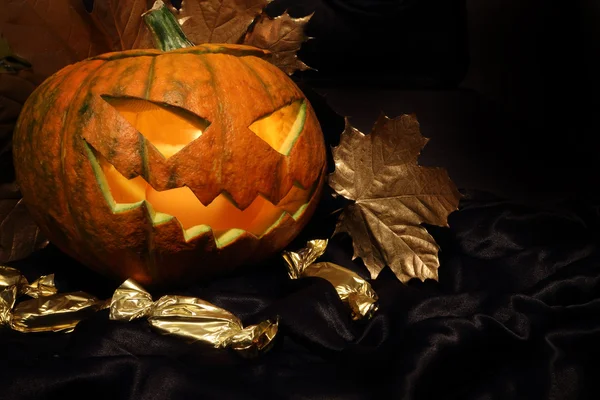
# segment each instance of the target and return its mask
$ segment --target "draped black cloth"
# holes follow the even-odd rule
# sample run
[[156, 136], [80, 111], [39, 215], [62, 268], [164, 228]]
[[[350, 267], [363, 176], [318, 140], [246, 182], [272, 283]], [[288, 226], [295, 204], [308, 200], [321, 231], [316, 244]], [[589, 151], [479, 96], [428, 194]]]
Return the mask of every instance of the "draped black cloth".
[[[600, 284], [599, 207], [580, 202], [546, 208], [521, 205], [483, 193], [467, 192], [458, 211], [449, 216], [450, 228], [429, 228], [442, 250], [439, 281], [400, 283], [387, 268], [372, 283], [380, 298], [380, 309], [370, 321], [354, 322], [329, 283], [318, 278], [288, 279], [282, 261], [274, 260], [265, 266], [177, 292], [199, 297], [233, 312], [249, 325], [279, 315], [281, 327], [273, 348], [256, 359], [246, 359], [228, 350], [215, 350], [202, 343], [186, 344], [176, 337], [163, 336], [151, 330], [145, 321], [124, 322], [110, 321], [105, 310], [80, 323], [72, 334], [22, 334], [5, 329], [0, 332], [2, 366], [0, 398], [31, 399], [86, 397], [124, 399], [255, 399], [264, 398], [287, 399], [431, 399], [593, 399], [599, 396]], [[38, 273], [55, 272], [60, 290], [82, 289], [107, 298], [117, 283], [103, 280], [64, 257], [51, 247], [18, 264], [22, 271], [33, 277]], [[365, 275], [366, 271], [359, 261], [352, 262], [349, 238], [334, 236], [324, 257]]]
[[[477, 190], [464, 190], [459, 209], [449, 216], [449, 227], [426, 226], [441, 248], [439, 281], [400, 283], [387, 267], [372, 284], [380, 299], [380, 308], [369, 321], [351, 321], [349, 310], [329, 283], [318, 278], [289, 279], [283, 261], [279, 255], [259, 266], [217, 279], [168, 292], [199, 297], [236, 314], [246, 326], [279, 316], [280, 328], [272, 349], [255, 359], [246, 359], [230, 350], [219, 350], [202, 343], [188, 344], [179, 338], [159, 335], [143, 319], [131, 322], [110, 321], [106, 309], [81, 322], [72, 333], [22, 333], [0, 328], [1, 350], [0, 399], [61, 399], [82, 397], [120, 399], [425, 399], [599, 399], [600, 313], [600, 204], [586, 200], [572, 200], [544, 206], [521, 203]], [[120, 283], [96, 275], [51, 246], [11, 265], [21, 270], [30, 281], [42, 274], [54, 273], [60, 292], [81, 290], [108, 299]], [[352, 260], [352, 241], [347, 235], [332, 236], [337, 215], [332, 212], [345, 204], [327, 191], [309, 225], [288, 248], [297, 249], [313, 238], [332, 238], [322, 260], [332, 261], [368, 277], [361, 259]], [[303, 87], [318, 113], [329, 146], [337, 144], [344, 121], [307, 87]], [[153, 293], [155, 300], [163, 293]]]

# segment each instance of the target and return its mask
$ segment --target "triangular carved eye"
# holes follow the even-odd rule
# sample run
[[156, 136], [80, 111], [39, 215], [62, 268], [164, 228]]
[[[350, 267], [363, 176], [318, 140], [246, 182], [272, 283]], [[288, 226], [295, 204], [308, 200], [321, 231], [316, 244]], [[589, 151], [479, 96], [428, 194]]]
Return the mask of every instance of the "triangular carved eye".
[[112, 106], [166, 158], [173, 156], [184, 147], [202, 135], [208, 126], [210, 122], [184, 109], [150, 101], [144, 99], [124, 97], [115, 97], [104, 95], [101, 97]]
[[290, 152], [303, 129], [306, 117], [306, 103], [302, 100], [298, 100], [277, 110], [270, 114], [259, 119], [250, 125], [249, 129], [266, 142], [275, 150], [284, 155], [288, 155]]

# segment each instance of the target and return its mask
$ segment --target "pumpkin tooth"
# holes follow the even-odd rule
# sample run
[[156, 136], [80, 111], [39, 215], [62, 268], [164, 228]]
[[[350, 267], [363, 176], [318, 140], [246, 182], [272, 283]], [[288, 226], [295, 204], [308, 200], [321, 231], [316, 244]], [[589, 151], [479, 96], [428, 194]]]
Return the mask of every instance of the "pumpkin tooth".
[[[295, 184], [282, 201], [281, 206], [274, 205], [260, 193], [246, 210], [239, 210], [228, 194], [223, 191], [209, 206], [204, 206], [188, 187], [181, 187], [160, 192], [155, 190], [140, 176], [130, 179], [121, 174], [89, 144], [84, 141], [84, 145], [98, 184], [112, 212], [116, 214], [130, 211], [145, 206], [148, 211], [148, 218], [154, 227], [171, 222], [174, 218], [181, 228], [186, 243], [210, 231], [214, 236], [217, 247], [225, 246], [245, 232], [258, 239], [269, 233], [278, 226], [287, 218], [296, 220], [302, 215], [315, 188], [316, 184], [308, 192]], [[197, 213], [198, 217], [177, 213], [184, 209], [183, 203], [187, 203], [189, 213]], [[261, 225], [252, 226], [253, 220], [262, 220]], [[218, 215], [228, 219], [223, 226]], [[142, 182], [145, 186], [145, 190], [140, 191], [138, 187]], [[213, 223], [193, 223], [203, 219]], [[244, 221], [235, 220], [236, 216], [243, 217]], [[227, 214], [232, 212], [238, 214], [233, 217]], [[237, 226], [230, 226], [226, 224], [241, 224]], [[190, 212], [189, 207], [194, 207]], [[246, 229], [244, 225], [251, 229]]]

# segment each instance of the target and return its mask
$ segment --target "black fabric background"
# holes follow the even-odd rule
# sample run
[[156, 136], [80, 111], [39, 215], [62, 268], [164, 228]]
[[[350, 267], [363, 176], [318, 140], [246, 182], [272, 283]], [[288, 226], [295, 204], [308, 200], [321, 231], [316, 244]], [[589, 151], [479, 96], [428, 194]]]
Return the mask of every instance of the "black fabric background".
[[[459, 210], [449, 216], [449, 228], [427, 227], [441, 247], [440, 281], [400, 283], [387, 267], [372, 283], [380, 298], [380, 309], [370, 321], [354, 322], [329, 283], [316, 277], [290, 281], [280, 257], [234, 275], [169, 292], [196, 296], [232, 311], [248, 324], [279, 316], [280, 330], [272, 350], [255, 359], [245, 359], [228, 350], [216, 350], [202, 343], [186, 344], [180, 338], [158, 335], [142, 320], [129, 323], [110, 321], [105, 310], [80, 323], [73, 333], [22, 334], [6, 329], [0, 330], [1, 355], [0, 398], [17, 399], [113, 398], [118, 399], [421, 399], [596, 399], [600, 394], [598, 357], [600, 352], [600, 285], [599, 262], [600, 209], [596, 203], [578, 200], [547, 207], [520, 204], [481, 192], [466, 189]], [[31, 280], [43, 273], [55, 273], [60, 291], [84, 290], [107, 299], [120, 282], [111, 282], [91, 272], [50, 247], [14, 264]], [[343, 204], [326, 193], [313, 220], [289, 249], [299, 248], [308, 239], [330, 237], [336, 220], [330, 213]], [[359, 260], [351, 261], [351, 242], [348, 236], [333, 236], [324, 258], [350, 268], [366, 276], [366, 270]], [[344, 121], [304, 86], [322, 122], [330, 146], [336, 144]]]
[[[600, 345], [600, 202], [589, 198], [577, 198], [549, 206], [527, 205], [463, 187], [464, 196], [458, 210], [449, 216], [449, 228], [427, 227], [440, 246], [440, 281], [399, 283], [388, 268], [372, 283], [380, 298], [380, 309], [371, 321], [351, 322], [348, 310], [328, 283], [317, 278], [289, 280], [280, 257], [227, 277], [168, 292], [199, 297], [231, 311], [248, 324], [279, 316], [280, 330], [272, 350], [255, 359], [243, 359], [236, 353], [157, 334], [142, 320], [129, 323], [110, 321], [105, 310], [80, 323], [73, 333], [24, 334], [0, 328], [0, 399], [330, 399], [600, 399]], [[339, 78], [339, 84], [398, 84], [410, 87], [450, 86], [459, 81], [466, 64], [462, 25], [463, 1], [373, 1], [370, 14], [357, 1], [325, 0], [314, 3], [324, 11], [314, 17], [309, 34], [321, 37], [307, 43], [302, 58], [319, 69], [319, 74], [300, 74], [299, 79], [310, 84]], [[92, 273], [51, 246], [15, 264], [31, 281], [41, 274], [54, 273], [60, 291], [83, 290], [107, 299], [119, 284]], [[344, 204], [325, 194], [315, 217], [290, 248], [298, 248], [308, 239], [330, 237], [336, 219], [329, 214]], [[346, 236], [335, 236], [323, 259], [336, 262], [366, 276], [366, 270], [359, 260], [352, 261], [351, 239]], [[336, 144], [344, 124], [309, 87], [303, 86], [316, 109], [330, 145]], [[313, 2], [273, 2], [274, 14], [288, 3], [291, 12], [301, 16]], [[381, 35], [385, 20], [399, 36]], [[388, 61], [395, 56], [404, 56], [400, 64]]]

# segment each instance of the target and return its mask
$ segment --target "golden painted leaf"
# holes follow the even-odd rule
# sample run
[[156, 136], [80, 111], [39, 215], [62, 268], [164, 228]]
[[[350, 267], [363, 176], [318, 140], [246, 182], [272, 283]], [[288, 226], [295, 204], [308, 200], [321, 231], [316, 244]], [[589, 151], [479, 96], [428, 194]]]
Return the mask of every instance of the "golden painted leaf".
[[48, 244], [48, 240], [41, 234], [36, 224], [32, 219], [22, 200], [18, 187], [13, 183], [0, 185], [0, 263], [5, 263], [25, 258], [35, 251], [44, 247]]
[[412, 278], [438, 280], [438, 246], [433, 238], [421, 224], [447, 226], [447, 216], [457, 209], [460, 195], [444, 169], [422, 167], [417, 164], [418, 156], [428, 140], [421, 136], [417, 119], [411, 115], [403, 115], [393, 120], [381, 115], [369, 136], [352, 127], [347, 121], [339, 145], [332, 150], [336, 168], [329, 178], [329, 185], [339, 194], [354, 202], [342, 212], [334, 233], [347, 232], [352, 238], [355, 257], [361, 258], [374, 279], [386, 265], [390, 267], [400, 281], [405, 282]]
[[195, 44], [210, 43], [239, 43], [256, 17], [260, 15], [271, 0], [183, 0], [179, 10], [171, 4], [169, 8], [177, 17], [187, 38]]
[[265, 49], [271, 51], [270, 61], [285, 72], [291, 75], [298, 70], [303, 71], [311, 68], [297, 58], [297, 52], [303, 43], [309, 39], [305, 34], [305, 26], [311, 18], [312, 14], [308, 16], [300, 18], [292, 18], [287, 12], [280, 16], [272, 18], [265, 14], [261, 15], [252, 28], [245, 36], [242, 43], [249, 45]]
[[90, 15], [95, 25], [98, 29], [108, 40], [108, 51], [120, 51], [133, 49], [154, 48], [152, 38], [149, 30], [145, 25], [141, 16], [143, 13], [152, 8], [153, 0], [94, 0]]
[[67, 65], [94, 55], [107, 51], [107, 45], [102, 35], [98, 35], [94, 28], [90, 17], [84, 7], [82, 0], [0, 0], [0, 35], [4, 37], [10, 45], [15, 54], [29, 61], [33, 67], [33, 82], [38, 85], [47, 77]]

